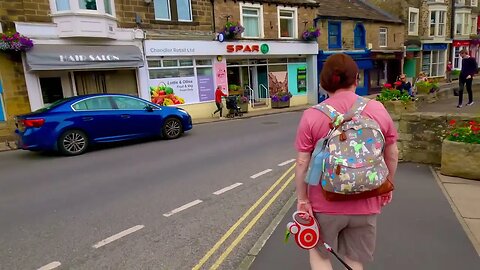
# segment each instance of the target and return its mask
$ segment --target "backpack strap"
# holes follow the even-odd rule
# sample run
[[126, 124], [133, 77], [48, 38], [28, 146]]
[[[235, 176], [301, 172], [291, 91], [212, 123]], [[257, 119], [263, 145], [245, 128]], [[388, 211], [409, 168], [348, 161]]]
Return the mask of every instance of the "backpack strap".
[[331, 124], [333, 124], [329, 127], [332, 129], [339, 126], [343, 121], [344, 117], [344, 115], [340, 113], [332, 106], [322, 102], [322, 103], [319, 104], [312, 107], [319, 110], [329, 117], [331, 120]]
[[365, 108], [370, 100], [370, 99], [359, 96], [355, 102], [350, 110], [346, 113], [344, 118], [346, 122], [347, 121], [350, 121], [353, 117], [358, 116], [362, 113]]

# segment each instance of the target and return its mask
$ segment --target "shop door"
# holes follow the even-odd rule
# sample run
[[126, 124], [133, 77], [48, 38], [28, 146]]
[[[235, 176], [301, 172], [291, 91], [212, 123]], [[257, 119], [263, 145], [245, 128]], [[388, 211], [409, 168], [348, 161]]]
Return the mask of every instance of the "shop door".
[[42, 95], [42, 97], [44, 105], [47, 105], [64, 98], [62, 83], [61, 77], [40, 77], [39, 79]]
[[268, 67], [266, 66], [259, 66], [257, 67], [258, 85], [258, 95], [260, 99], [266, 99], [268, 96], [269, 98], [268, 88], [269, 90], [268, 83]]
[[258, 77], [257, 68], [256, 66], [252, 66], [250, 67], [249, 68], [249, 86], [253, 91], [253, 98], [255, 102], [258, 102], [260, 98], [258, 88], [259, 88]]
[[417, 62], [415, 58], [413, 59], [406, 59], [404, 65], [404, 73], [406, 74], [407, 78], [415, 78], [417, 73], [416, 70]]
[[358, 84], [356, 89], [356, 93], [361, 96], [368, 95], [369, 77], [369, 72], [370, 71], [361, 69], [360, 71], [359, 69], [359, 75]]
[[3, 89], [2, 82], [0, 79], [0, 121], [5, 121], [5, 114], [3, 100]]

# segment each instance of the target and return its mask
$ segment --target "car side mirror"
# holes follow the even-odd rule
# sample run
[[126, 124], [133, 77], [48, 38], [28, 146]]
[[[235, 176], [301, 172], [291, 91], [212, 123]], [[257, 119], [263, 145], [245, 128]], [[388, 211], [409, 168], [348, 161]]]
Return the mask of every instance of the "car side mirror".
[[153, 112], [154, 110], [154, 109], [151, 105], [147, 105], [145, 108], [146, 111], [149, 112]]

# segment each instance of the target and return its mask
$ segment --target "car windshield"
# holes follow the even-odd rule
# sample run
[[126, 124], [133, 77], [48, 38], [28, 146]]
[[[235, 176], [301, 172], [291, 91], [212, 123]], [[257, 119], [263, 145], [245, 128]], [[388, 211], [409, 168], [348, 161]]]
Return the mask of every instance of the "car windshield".
[[70, 100], [70, 98], [63, 98], [65, 99], [61, 99], [49, 104], [47, 104], [42, 108], [39, 109], [33, 112], [42, 113], [40, 112], [45, 112], [58, 106]]

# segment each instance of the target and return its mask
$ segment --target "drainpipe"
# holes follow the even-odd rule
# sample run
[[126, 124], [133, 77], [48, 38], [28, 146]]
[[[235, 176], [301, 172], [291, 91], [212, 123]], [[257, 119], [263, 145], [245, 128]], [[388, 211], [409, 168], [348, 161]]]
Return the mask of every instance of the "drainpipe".
[[[455, 34], [455, 1], [451, 0], [451, 5], [450, 30], [450, 35], [452, 42], [453, 42]], [[453, 43], [452, 43], [451, 47], [448, 51], [448, 61], [452, 61], [453, 64], [453, 56], [454, 58], [453, 51]]]
[[211, 32], [215, 33], [216, 32], [215, 13], [215, 3], [214, 5], [215, 0], [210, 0], [212, 7], [212, 23], [213, 31]]

